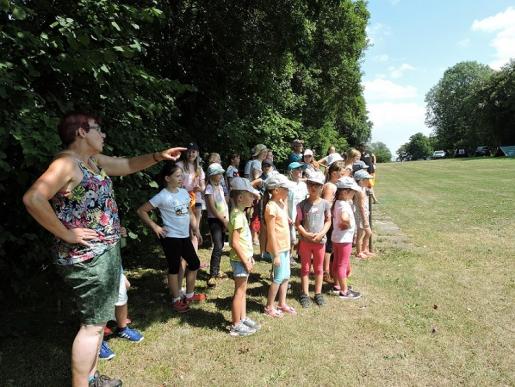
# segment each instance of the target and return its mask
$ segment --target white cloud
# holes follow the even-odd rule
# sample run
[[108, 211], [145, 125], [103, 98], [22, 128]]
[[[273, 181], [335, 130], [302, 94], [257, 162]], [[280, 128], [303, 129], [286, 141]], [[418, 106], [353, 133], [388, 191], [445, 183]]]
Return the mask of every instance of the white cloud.
[[461, 47], [469, 47], [471, 42], [472, 41], [468, 38], [464, 38], [466, 39], [463, 39], [459, 41], [458, 41], [457, 45]]
[[409, 137], [418, 132], [429, 135], [430, 129], [425, 126], [425, 109], [423, 105], [413, 102], [382, 102], [378, 103], [372, 103], [367, 105], [370, 120], [373, 122], [372, 137], [373, 142], [380, 141], [386, 144], [394, 156], [397, 149], [403, 144], [409, 141]]
[[386, 54], [381, 54], [383, 55], [378, 55], [374, 57], [374, 60], [381, 63], [384, 63], [389, 61], [389, 56]]
[[379, 103], [372, 103], [367, 105], [367, 109], [369, 112], [369, 117], [374, 124], [374, 128], [380, 129], [393, 124], [400, 126], [410, 126], [412, 131], [418, 131], [423, 130], [425, 117], [425, 107], [413, 102], [400, 103], [390, 102], [381, 102]]
[[493, 39], [490, 44], [496, 51], [496, 57], [490, 66], [497, 69], [508, 62], [511, 58], [515, 58], [515, 8], [509, 7], [504, 11], [492, 16], [479, 20], [475, 20], [472, 25], [471, 30], [490, 33], [496, 33], [496, 35]]
[[374, 101], [388, 101], [415, 98], [417, 95], [417, 89], [413, 86], [403, 86], [386, 79], [377, 78], [371, 81], [367, 81], [363, 82], [364, 90], [364, 94], [367, 102]]
[[389, 67], [390, 75], [392, 78], [397, 79], [402, 77], [406, 71], [411, 71], [415, 69], [414, 67], [409, 64], [405, 63], [403, 63], [403, 64], [397, 67], [393, 66]]
[[376, 23], [366, 27], [366, 33], [370, 43], [373, 45], [384, 40], [384, 38], [391, 35], [391, 28], [388, 26], [384, 24], [380, 23]]

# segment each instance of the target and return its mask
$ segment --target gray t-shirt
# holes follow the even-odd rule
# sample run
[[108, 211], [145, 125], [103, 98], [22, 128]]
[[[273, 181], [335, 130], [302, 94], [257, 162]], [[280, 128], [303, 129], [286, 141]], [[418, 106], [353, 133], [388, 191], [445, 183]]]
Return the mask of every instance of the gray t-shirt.
[[[307, 197], [297, 205], [297, 220], [299, 220], [306, 231], [312, 233], [318, 233], [323, 229], [326, 217], [331, 217], [331, 206], [328, 201], [322, 199], [316, 204], [311, 203]], [[326, 242], [327, 238], [325, 235], [320, 242], [322, 244]]]
[[253, 159], [248, 162], [245, 167], [244, 172], [244, 177], [250, 180], [254, 180], [254, 173], [255, 171], [259, 171], [257, 176], [261, 175], [262, 167], [262, 163], [261, 161], [257, 159]]

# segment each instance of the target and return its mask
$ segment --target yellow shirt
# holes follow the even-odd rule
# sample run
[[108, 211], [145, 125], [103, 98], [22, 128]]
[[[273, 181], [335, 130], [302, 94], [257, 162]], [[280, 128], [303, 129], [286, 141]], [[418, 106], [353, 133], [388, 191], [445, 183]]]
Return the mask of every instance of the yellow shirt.
[[[270, 200], [268, 203], [265, 210], [265, 219], [267, 227], [274, 227], [278, 249], [277, 253], [290, 250], [290, 234], [287, 210], [286, 204], [282, 209], [275, 201]], [[267, 251], [272, 253], [272, 245], [270, 240], [267, 240]]]
[[[229, 239], [229, 244], [232, 245], [233, 231], [238, 229], [240, 234], [239, 242], [240, 246], [243, 251], [245, 258], [251, 258], [253, 255], [253, 247], [252, 238], [247, 218], [243, 212], [237, 208], [232, 208], [228, 225]], [[234, 249], [231, 249], [230, 254], [230, 259], [236, 261], [240, 261], [239, 257]]]

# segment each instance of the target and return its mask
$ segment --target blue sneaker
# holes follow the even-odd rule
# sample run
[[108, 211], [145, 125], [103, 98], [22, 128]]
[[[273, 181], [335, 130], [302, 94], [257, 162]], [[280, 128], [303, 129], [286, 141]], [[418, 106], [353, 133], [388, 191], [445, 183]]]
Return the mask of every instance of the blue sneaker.
[[99, 354], [99, 358], [102, 360], [109, 360], [115, 357], [115, 353], [111, 350], [106, 341], [102, 341], [102, 342]]
[[116, 334], [117, 337], [123, 338], [128, 340], [132, 342], [141, 342], [144, 338], [138, 331], [127, 326], [123, 329], [117, 329]]

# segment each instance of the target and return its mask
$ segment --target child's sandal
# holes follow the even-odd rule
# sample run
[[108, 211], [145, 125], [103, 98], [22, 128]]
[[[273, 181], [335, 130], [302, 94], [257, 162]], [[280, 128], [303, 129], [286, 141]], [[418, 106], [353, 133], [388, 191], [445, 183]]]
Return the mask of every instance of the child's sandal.
[[278, 309], [284, 313], [288, 314], [295, 315], [297, 314], [296, 310], [292, 307], [287, 305], [283, 306], [278, 306]]
[[264, 314], [270, 317], [277, 318], [281, 318], [283, 317], [283, 313], [279, 310], [274, 307], [265, 307], [264, 312]]

